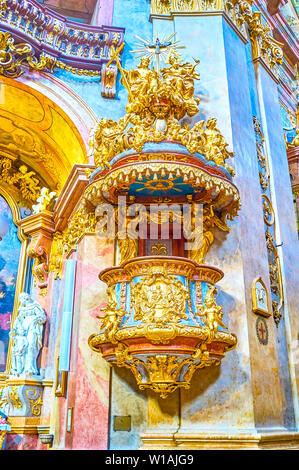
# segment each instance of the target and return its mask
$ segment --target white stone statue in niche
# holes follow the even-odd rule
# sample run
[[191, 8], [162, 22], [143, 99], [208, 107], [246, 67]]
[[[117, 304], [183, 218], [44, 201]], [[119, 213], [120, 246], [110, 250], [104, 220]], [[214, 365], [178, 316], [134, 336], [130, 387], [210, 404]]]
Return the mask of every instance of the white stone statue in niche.
[[11, 375], [26, 375], [24, 376], [38, 375], [36, 363], [39, 352], [42, 346], [42, 342], [43, 326], [46, 321], [46, 316], [42, 308], [37, 301], [32, 300], [31, 296], [26, 293], [21, 293], [19, 296], [19, 304], [18, 315], [14, 323], [13, 328], [9, 334], [12, 341], [11, 358]]

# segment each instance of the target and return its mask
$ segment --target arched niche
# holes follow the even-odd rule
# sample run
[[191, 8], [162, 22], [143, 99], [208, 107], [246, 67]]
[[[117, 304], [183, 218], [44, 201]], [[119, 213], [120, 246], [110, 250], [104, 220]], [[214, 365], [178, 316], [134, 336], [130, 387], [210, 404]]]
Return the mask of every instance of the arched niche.
[[19, 293], [22, 286], [25, 259], [24, 252], [27, 244], [27, 240], [17, 226], [20, 219], [19, 209], [15, 201], [11, 196], [4, 188], [0, 186], [0, 373], [4, 373], [7, 368], [7, 364], [9, 356], [9, 332], [11, 327], [11, 323], [15, 315], [17, 299]]
[[57, 99], [58, 103], [53, 101], [45, 94], [26, 84], [21, 81], [2, 77], [1, 92], [3, 98], [0, 102], [0, 156], [11, 158], [17, 165], [19, 161], [27, 165], [45, 181], [50, 189], [60, 191], [65, 183], [71, 170], [75, 164], [88, 163], [86, 140], [81, 136], [82, 132], [69, 116], [67, 107], [64, 101]]

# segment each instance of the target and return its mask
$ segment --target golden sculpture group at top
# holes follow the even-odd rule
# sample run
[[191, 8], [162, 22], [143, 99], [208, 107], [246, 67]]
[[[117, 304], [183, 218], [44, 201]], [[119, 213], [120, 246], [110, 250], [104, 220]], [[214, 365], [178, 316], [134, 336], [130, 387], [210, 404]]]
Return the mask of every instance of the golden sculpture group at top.
[[90, 138], [90, 148], [95, 160], [96, 166], [104, 169], [111, 166], [111, 161], [116, 155], [133, 148], [136, 152], [141, 152], [145, 143], [166, 141], [174, 142], [185, 146], [190, 153], [200, 153], [207, 159], [225, 167], [232, 175], [234, 171], [225, 164], [226, 159], [234, 155], [227, 150], [227, 144], [217, 127], [216, 119], [212, 118], [205, 121], [198, 121], [190, 130], [189, 125], [178, 122], [186, 116], [193, 117], [198, 113], [199, 109], [198, 105], [200, 100], [194, 94], [194, 80], [200, 80], [196, 67], [200, 61], [195, 61], [193, 65], [187, 62], [183, 63], [178, 54], [170, 52], [167, 61], [170, 66], [160, 69], [150, 68], [150, 58], [142, 57], [137, 69], [128, 71], [121, 69], [122, 77], [121, 81], [128, 91], [128, 103], [126, 107], [126, 115], [117, 122], [104, 118], [93, 128]]
[[[127, 71], [122, 68], [116, 50], [110, 61], [116, 60], [121, 76], [121, 82], [128, 92], [126, 114], [117, 122], [103, 118], [91, 132], [90, 146], [98, 171], [91, 175], [91, 182], [85, 194], [88, 207], [102, 197], [116, 201], [115, 195], [126, 191], [130, 187], [138, 196], [129, 193], [129, 205], [138, 198], [140, 187], [145, 189], [147, 201], [157, 201], [152, 192], [187, 185], [186, 194], [179, 194], [179, 201], [186, 201], [191, 205], [189, 222], [184, 225], [186, 215], [172, 210], [172, 216], [166, 215], [167, 223], [183, 225], [193, 241], [192, 249], [182, 246], [181, 254], [176, 256], [167, 252], [167, 248], [159, 243], [154, 245], [156, 252], [149, 256], [146, 244], [142, 245], [131, 233], [131, 216], [127, 217], [116, 237], [120, 265], [105, 269], [99, 275], [100, 280], [107, 284], [107, 303], [98, 333], [90, 336], [88, 342], [92, 350], [100, 352], [108, 363], [131, 369], [140, 390], [150, 389], [158, 393], [162, 399], [178, 388], [188, 389], [195, 370], [219, 364], [227, 351], [235, 347], [237, 338], [226, 330], [221, 306], [217, 305], [215, 284], [223, 277], [223, 272], [204, 263], [207, 252], [214, 240], [214, 227], [229, 231], [226, 218], [232, 219], [239, 210], [239, 193], [224, 169], [234, 174], [224, 161], [232, 156], [214, 118], [198, 121], [191, 128], [186, 123], [199, 113], [199, 99], [195, 94], [194, 81], [200, 78], [196, 68], [200, 61], [184, 62], [175, 50], [179, 48], [171, 35], [168, 39], [142, 40], [138, 52], [142, 57], [136, 69]], [[144, 206], [144, 212], [135, 218], [147, 228], [152, 224], [162, 227], [166, 219], [153, 213]], [[114, 212], [117, 223], [123, 217], [119, 206]], [[196, 210], [198, 199], [203, 205], [202, 215]], [[173, 192], [165, 202], [167, 206], [178, 193]], [[160, 71], [160, 58], [164, 59], [166, 64]], [[156, 161], [146, 160], [150, 151]], [[151, 67], [151, 57], [156, 59], [156, 67]], [[213, 165], [206, 165], [206, 161], [212, 161]], [[172, 240], [173, 232], [169, 246], [173, 247]], [[147, 145], [155, 142], [160, 145]]]

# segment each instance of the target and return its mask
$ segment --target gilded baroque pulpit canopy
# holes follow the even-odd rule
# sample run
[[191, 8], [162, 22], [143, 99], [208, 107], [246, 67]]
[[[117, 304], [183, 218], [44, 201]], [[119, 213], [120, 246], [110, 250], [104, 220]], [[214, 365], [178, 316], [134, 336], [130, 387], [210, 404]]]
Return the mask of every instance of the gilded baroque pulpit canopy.
[[[100, 279], [107, 284], [107, 302], [99, 333], [90, 336], [89, 345], [95, 352], [100, 352], [108, 362], [131, 370], [140, 389], [153, 389], [163, 398], [178, 388], [190, 388], [190, 381], [196, 369], [219, 364], [227, 351], [235, 347], [237, 340], [228, 330], [223, 318], [223, 311], [216, 301], [218, 290], [215, 285], [224, 276], [220, 270], [204, 264], [205, 257], [214, 239], [214, 228], [229, 232], [228, 220], [236, 216], [240, 206], [239, 193], [232, 180], [235, 171], [225, 162], [233, 155], [219, 129], [215, 118], [197, 122], [191, 128], [181, 120], [186, 116], [195, 117], [199, 111], [200, 100], [195, 94], [194, 81], [200, 78], [197, 68], [199, 61], [184, 62], [178, 52], [178, 43], [171, 38], [142, 41], [137, 51], [141, 57], [136, 69], [127, 71], [121, 67], [118, 57], [119, 50], [114, 52], [111, 61], [115, 60], [122, 76], [121, 82], [128, 92], [126, 114], [117, 122], [103, 118], [92, 130], [90, 138], [90, 151], [97, 169], [90, 175], [90, 183], [84, 194], [82, 210], [98, 205], [104, 200], [116, 205], [119, 196], [128, 196], [129, 201], [144, 204], [144, 223], [162, 223], [160, 219], [154, 220], [148, 209], [153, 201], [161, 200], [167, 203], [189, 204], [192, 210], [190, 222], [193, 228], [196, 215], [195, 207], [197, 202], [203, 205], [202, 221], [203, 237], [201, 245], [178, 256], [168, 254], [166, 245], [155, 243], [150, 254], [141, 253], [139, 241], [118, 231], [116, 237], [121, 259], [120, 266], [109, 268], [100, 273]], [[173, 216], [172, 223], [182, 223], [182, 216]], [[160, 67], [163, 57], [166, 66]], [[116, 220], [122, 215], [118, 209]], [[150, 66], [154, 58], [156, 63]]]

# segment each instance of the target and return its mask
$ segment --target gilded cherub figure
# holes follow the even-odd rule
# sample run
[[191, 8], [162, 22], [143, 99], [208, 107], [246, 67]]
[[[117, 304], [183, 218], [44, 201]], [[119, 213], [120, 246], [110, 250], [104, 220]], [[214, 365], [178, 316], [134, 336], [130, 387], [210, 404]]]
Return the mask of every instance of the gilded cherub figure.
[[18, 180], [23, 197], [27, 198], [28, 199], [35, 200], [37, 196], [40, 191], [39, 180], [35, 177], [36, 173], [32, 171], [28, 172], [28, 168], [26, 165], [22, 165], [19, 167]]
[[116, 344], [117, 342], [115, 339], [115, 334], [123, 318], [126, 313], [126, 311], [122, 309], [117, 309], [117, 297], [114, 290], [114, 286], [110, 286], [107, 290], [108, 301], [107, 306], [104, 310], [105, 314], [102, 320], [101, 325], [101, 329], [104, 329], [104, 334], [107, 341], [111, 341], [111, 343]]
[[117, 152], [121, 152], [123, 150], [122, 139], [122, 134], [123, 134], [127, 124], [127, 117], [120, 119], [119, 123], [104, 118], [100, 120], [98, 124], [92, 128], [89, 141], [90, 150], [89, 155], [93, 155], [96, 166], [105, 169], [105, 165], [110, 169], [110, 161]]
[[222, 323], [223, 312], [222, 307], [217, 305], [216, 301], [215, 296], [218, 292], [216, 286], [210, 284], [204, 303], [206, 304], [202, 313], [199, 310], [198, 315], [201, 316], [205, 316], [205, 322], [211, 333], [214, 334], [218, 331], [218, 325], [226, 329], [226, 326]]
[[37, 199], [37, 204], [32, 206], [33, 212], [35, 214], [42, 212], [47, 209], [47, 208], [56, 194], [56, 192], [50, 192], [48, 188], [44, 187], [41, 190], [40, 195]]
[[292, 141], [290, 145], [289, 143], [289, 147], [299, 147], [299, 129], [296, 129], [296, 135]]
[[228, 151], [226, 147], [228, 146], [224, 138], [220, 132], [216, 127], [218, 121], [214, 118], [209, 118], [206, 124], [206, 128], [204, 132], [205, 141], [205, 154], [208, 160], [213, 160], [218, 165], [224, 165], [226, 158], [233, 157], [233, 153]]

